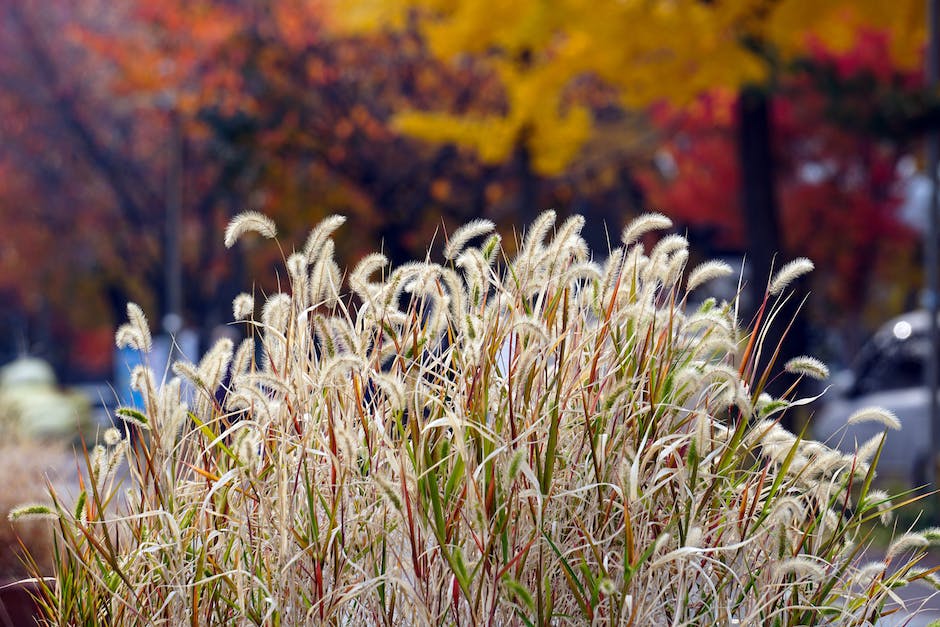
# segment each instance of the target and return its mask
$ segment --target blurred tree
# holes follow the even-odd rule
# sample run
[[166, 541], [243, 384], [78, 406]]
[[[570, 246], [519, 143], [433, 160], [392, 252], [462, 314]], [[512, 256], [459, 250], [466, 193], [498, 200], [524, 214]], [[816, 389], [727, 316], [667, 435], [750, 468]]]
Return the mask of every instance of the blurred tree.
[[[66, 73], [50, 61], [50, 47], [55, 46], [57, 56], [72, 59], [77, 67], [85, 60], [80, 51], [61, 38], [48, 37], [50, 32], [61, 32], [68, 20], [69, 8], [56, 5], [45, 7], [41, 17], [32, 4], [1, 3], [0, 12], [0, 141], [0, 212], [4, 224], [0, 279], [9, 316], [20, 321], [13, 329], [6, 325], [2, 343], [22, 351], [31, 340], [37, 349], [61, 361], [60, 347], [70, 344], [70, 329], [100, 318], [101, 310], [107, 311], [107, 295], [113, 291], [130, 292], [134, 286], [114, 273], [118, 264], [133, 247], [140, 253], [125, 260], [129, 273], [139, 270], [138, 261], [154, 254], [153, 240], [145, 235], [133, 242], [128, 238], [102, 238], [101, 233], [122, 234], [128, 223], [121, 214], [122, 202], [129, 220], [137, 220], [140, 200], [121, 175], [113, 187], [98, 173], [110, 157], [96, 135], [87, 134], [85, 104], [73, 86], [92, 77]], [[73, 209], [90, 204], [101, 208], [93, 214], [81, 214]], [[88, 291], [90, 283], [103, 288]]]
[[[886, 33], [866, 30], [853, 48], [838, 53], [819, 47], [780, 80], [772, 100], [774, 159], [780, 193], [783, 245], [788, 252], [813, 258], [820, 268], [813, 283], [816, 294], [811, 303], [814, 321], [841, 336], [844, 360], [858, 348], [860, 328], [872, 330], [886, 318], [911, 305], [909, 295], [916, 293], [920, 281], [915, 233], [899, 220], [898, 212], [906, 191], [898, 176], [902, 163], [910, 161], [920, 132], [936, 115], [936, 105], [925, 99], [920, 71], [899, 69], [891, 60]], [[734, 155], [736, 115], [732, 94], [714, 90], [683, 108], [662, 104], [653, 108], [651, 119], [665, 136], [657, 161], [668, 166], [648, 168], [638, 175], [650, 200], [684, 222], [717, 225], [716, 240], [726, 248], [742, 248], [746, 236], [739, 219], [742, 200], [737, 190], [742, 171]]]
[[[737, 189], [727, 207], [739, 209], [734, 216], [722, 213], [724, 230], [744, 235], [751, 277], [749, 293], [752, 311], [759, 303], [775, 252], [785, 248], [780, 226], [791, 227], [793, 221], [780, 215], [774, 156], [779, 154], [772, 141], [773, 93], [794, 67], [809, 59], [821, 84], [835, 57], [849, 58], [875, 27], [882, 36], [882, 63], [902, 71], [919, 68], [925, 34], [923, 1], [884, 2], [880, 0], [759, 0], [565, 1], [521, 0], [514, 1], [364, 0], [334, 3], [341, 26], [352, 30], [403, 29], [420, 33], [438, 58], [465, 63], [471, 58], [498, 77], [505, 94], [501, 106], [484, 115], [439, 106], [429, 110], [418, 105], [404, 110], [396, 117], [397, 128], [421, 138], [471, 147], [487, 162], [506, 162], [521, 154], [536, 173], [556, 175], [582, 155], [591, 156], [584, 146], [598, 130], [596, 115], [576, 91], [577, 82], [588, 75], [611, 87], [623, 108], [637, 110], [662, 102], [685, 108], [704, 92], [720, 89], [736, 95], [732, 118], [736, 121]], [[929, 119], [923, 108], [915, 112], [894, 107], [884, 121], [912, 127], [912, 118]], [[728, 143], [711, 140], [710, 150], [722, 152], [718, 161], [698, 164], [699, 169], [727, 166]], [[796, 328], [784, 355], [800, 350], [802, 330]], [[690, 179], [682, 184], [687, 192], [710, 185]], [[701, 224], [703, 217], [687, 210], [682, 217]], [[690, 178], [689, 159], [684, 163], [683, 176]]]
[[[772, 103], [776, 179], [780, 192], [780, 223], [784, 249], [790, 254], [807, 256], [817, 262], [813, 297], [809, 302], [811, 318], [818, 327], [831, 329], [831, 339], [838, 338], [843, 353], [829, 356], [845, 359], [858, 348], [860, 328], [871, 328], [907, 306], [904, 299], [919, 286], [915, 233], [897, 218], [904, 191], [897, 178], [901, 161], [909, 160], [910, 142], [900, 137], [884, 138], [872, 133], [869, 124], [847, 126], [830, 111], [831, 100], [817, 88], [809, 75], [796, 75], [782, 83]], [[651, 111], [651, 120], [666, 136], [654, 163], [636, 174], [650, 201], [681, 223], [708, 229], [717, 250], [742, 250], [746, 236], [741, 220], [740, 165], [735, 151], [737, 127], [734, 94], [713, 91], [684, 108], [660, 105]]]
[[662, 100], [682, 105], [709, 89], [767, 84], [780, 64], [802, 56], [815, 45], [842, 52], [853, 45], [862, 26], [874, 25], [890, 34], [888, 51], [894, 62], [909, 68], [918, 65], [924, 34], [922, 3], [914, 0], [886, 3], [876, 0], [821, 0], [811, 3], [800, 0], [742, 0], [728, 1], [678, 0], [642, 2], [566, 0], [562, 1], [524, 0], [513, 1], [363, 0], [335, 3], [335, 19], [341, 28], [366, 31], [386, 28], [414, 30], [427, 40], [431, 51], [443, 61], [478, 59], [499, 78], [504, 94], [501, 110], [485, 114], [441, 108], [429, 112], [415, 106], [396, 117], [398, 128], [429, 140], [454, 142], [474, 148], [486, 162], [505, 162], [521, 147], [529, 154], [534, 169], [541, 174], [559, 174], [574, 160], [591, 134], [594, 119], [591, 108], [577, 98], [572, 83], [588, 74], [613, 87], [626, 108], [640, 108]]
[[[810, 3], [800, 0], [744, 0], [713, 2], [694, 0], [643, 2], [565, 0], [557, 3], [538, 0], [442, 2], [437, 0], [361, 1], [351, 9], [348, 2], [336, 3], [338, 19], [345, 28], [369, 30], [386, 27], [414, 29], [426, 38], [433, 53], [443, 60], [474, 58], [485, 64], [499, 79], [505, 93], [501, 109], [482, 114], [438, 107], [429, 113], [418, 105], [399, 113], [397, 127], [418, 137], [473, 147], [485, 162], [503, 162], [521, 154], [536, 173], [559, 174], [571, 163], [591, 136], [595, 117], [573, 86], [578, 78], [592, 75], [613, 88], [625, 108], [639, 108], [663, 100], [683, 106], [707, 89], [747, 87], [740, 98], [741, 146], [745, 208], [744, 220], [754, 252], [778, 250], [769, 135], [769, 110], [764, 87], [773, 83], [782, 66], [818, 47], [841, 53], [855, 44], [863, 26], [874, 24], [888, 34], [886, 51], [893, 63], [909, 68], [918, 65], [924, 35], [922, 2], [913, 0], [899, 2], [826, 0]], [[758, 278], [769, 273], [769, 255], [751, 255]]]
[[[5, 140], [0, 149], [0, 214], [7, 225], [0, 267], [0, 289], [10, 292], [9, 309], [26, 313], [22, 334], [35, 341], [37, 323], [47, 322], [43, 348], [61, 347], [60, 366], [80, 343], [85, 363], [107, 364], [110, 331], [128, 298], [143, 303], [155, 325], [170, 310], [166, 256], [171, 255], [169, 207], [182, 206], [180, 237], [186, 319], [198, 321], [204, 333], [228, 319], [229, 298], [244, 287], [242, 262], [221, 247], [221, 233], [232, 213], [249, 206], [275, 215], [288, 246], [304, 236], [298, 232], [331, 211], [349, 215], [353, 224], [339, 235], [340, 256], [352, 260], [379, 244], [397, 262], [423, 254], [443, 221], [449, 228], [485, 211], [507, 225], [519, 198], [536, 191], [532, 205], [576, 204], [590, 212], [621, 211], [639, 189], [605, 164], [589, 164], [545, 185], [521, 175], [518, 164], [484, 164], [469, 151], [425, 144], [401, 136], [389, 124], [390, 115], [406, 103], [486, 110], [500, 99], [499, 81], [472, 66], [454, 67], [434, 59], [416, 36], [409, 34], [337, 39], [324, 33], [320, 3], [301, 0], [199, 2], [136, 0], [112, 8], [101, 0], [0, 4], [0, 108]], [[602, 178], [601, 194], [614, 189], [620, 207], [583, 192]], [[254, 264], [271, 264], [277, 251], [268, 246], [246, 257]]]
[[[53, 338], [40, 327], [41, 350], [48, 351], [80, 344], [109, 353], [110, 331], [101, 334], [98, 329], [108, 329], [129, 298], [141, 302], [153, 313], [158, 313], [164, 280], [162, 269], [167, 232], [164, 211], [170, 198], [186, 187], [199, 215], [214, 206], [234, 175], [230, 161], [218, 160], [203, 168], [187, 170], [187, 177], [171, 175], [195, 145], [185, 140], [167, 141], [176, 134], [177, 115], [186, 106], [185, 95], [161, 88], [160, 81], [173, 71], [169, 60], [149, 65], [153, 58], [142, 58], [138, 74], [149, 76], [154, 89], [133, 94], [113, 90], [114, 67], [103, 67], [81, 34], [100, 30], [125, 28], [131, 21], [125, 7], [114, 8], [96, 0], [79, 2], [3, 3], [0, 37], [0, 107], [4, 107], [5, 140], [0, 156], [5, 172], [0, 209], [5, 221], [17, 224], [4, 239], [16, 253], [8, 262], [9, 275], [0, 280], [19, 295], [19, 304], [31, 319], [49, 320], [58, 337]], [[199, 257], [199, 247], [184, 246], [189, 264]], [[46, 234], [45, 241], [22, 237], [33, 229]], [[70, 353], [64, 350], [56, 362], [67, 367]], [[184, 244], [192, 244], [191, 230], [183, 236]], [[139, 47], [125, 50], [130, 56], [140, 52]]]

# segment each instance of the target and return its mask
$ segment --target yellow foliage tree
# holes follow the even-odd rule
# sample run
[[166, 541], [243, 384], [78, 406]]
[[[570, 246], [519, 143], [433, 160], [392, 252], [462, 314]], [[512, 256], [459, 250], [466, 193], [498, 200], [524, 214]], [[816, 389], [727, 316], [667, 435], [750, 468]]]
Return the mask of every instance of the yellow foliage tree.
[[418, 29], [435, 55], [449, 61], [469, 54], [497, 73], [505, 89], [507, 107], [497, 114], [403, 111], [396, 120], [401, 131], [431, 141], [452, 142], [474, 149], [485, 162], [505, 162], [520, 144], [528, 151], [535, 172], [548, 176], [564, 171], [590, 137], [594, 126], [590, 110], [571, 96], [572, 80], [585, 76], [597, 77], [616, 89], [625, 107], [638, 108], [660, 100], [683, 104], [708, 89], [764, 83], [772, 71], [768, 59], [785, 62], [798, 57], [816, 42], [838, 52], [852, 46], [860, 29], [873, 27], [890, 32], [894, 62], [907, 68], [918, 63], [925, 36], [923, 0], [517, 0], [344, 0], [335, 4], [335, 25], [344, 30]]

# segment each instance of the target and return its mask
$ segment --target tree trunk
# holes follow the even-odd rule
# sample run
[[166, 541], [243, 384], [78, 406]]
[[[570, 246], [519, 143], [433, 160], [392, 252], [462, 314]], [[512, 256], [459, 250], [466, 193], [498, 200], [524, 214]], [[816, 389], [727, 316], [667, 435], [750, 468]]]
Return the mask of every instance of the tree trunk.
[[514, 157], [518, 188], [516, 196], [514, 218], [518, 230], [521, 234], [545, 208], [538, 207], [539, 185], [539, 179], [532, 166], [532, 156], [527, 143], [526, 133], [523, 133], [516, 146]]
[[745, 315], [750, 318], [759, 308], [771, 269], [774, 254], [781, 249], [771, 147], [770, 102], [765, 92], [758, 88], [746, 87], [741, 90], [738, 102], [739, 132], [739, 150], [743, 219], [745, 223], [748, 284], [746, 291]]
[[[746, 87], [741, 90], [738, 102], [739, 136], [739, 151], [743, 218], [747, 240], [746, 244], [747, 284], [744, 295], [743, 322], [748, 323], [752, 321], [763, 300], [768, 280], [773, 269], [778, 269], [787, 261], [783, 255], [772, 151], [771, 102], [765, 90], [756, 87]], [[794, 293], [787, 305], [774, 322], [774, 331], [768, 335], [768, 344], [763, 347], [761, 363], [755, 365], [758, 376], [769, 366], [780, 337], [784, 335], [779, 355], [772, 368], [772, 375], [780, 372], [786, 360], [805, 352], [807, 330], [803, 315], [796, 315], [806, 292], [798, 285], [793, 285]], [[777, 385], [773, 385], [775, 377], [771, 376], [768, 392], [774, 395], [782, 393], [792, 380], [788, 377], [779, 378]], [[784, 416], [784, 426], [793, 429], [799, 422], [798, 417], [789, 413]]]

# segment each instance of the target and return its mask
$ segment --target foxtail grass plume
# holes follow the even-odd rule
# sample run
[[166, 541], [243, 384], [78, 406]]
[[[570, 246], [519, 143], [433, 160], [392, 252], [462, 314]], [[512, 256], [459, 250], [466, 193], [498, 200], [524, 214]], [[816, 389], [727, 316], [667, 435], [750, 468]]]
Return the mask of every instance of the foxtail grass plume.
[[704, 284], [716, 279], [731, 275], [733, 271], [732, 267], [724, 261], [716, 260], [701, 262], [689, 275], [686, 284], [686, 290], [692, 291]]
[[557, 213], [553, 210], [546, 210], [540, 214], [530, 226], [526, 233], [523, 246], [523, 249], [531, 252], [541, 247], [546, 236], [555, 222]]
[[385, 269], [389, 263], [387, 257], [380, 253], [371, 253], [362, 258], [349, 275], [349, 283], [351, 288], [361, 297], [365, 300], [368, 300], [370, 296], [369, 285], [370, 287], [370, 277], [377, 272]]
[[214, 393], [219, 387], [225, 375], [233, 355], [234, 346], [232, 340], [226, 337], [221, 337], [212, 347], [199, 362], [198, 367], [199, 378], [210, 392]]
[[109, 446], [114, 446], [121, 442], [122, 438], [122, 435], [119, 429], [112, 427], [105, 430], [103, 437], [104, 442]]
[[306, 255], [299, 253], [294, 253], [288, 257], [286, 264], [292, 284], [299, 284], [306, 280], [307, 271], [309, 264]]
[[470, 240], [491, 233], [496, 226], [490, 220], [478, 219], [470, 222], [457, 229], [447, 241], [443, 253], [446, 260], [455, 260]]
[[875, 423], [892, 430], [900, 430], [902, 425], [900, 421], [894, 413], [884, 408], [878, 407], [867, 407], [853, 413], [846, 421], [847, 424], [852, 425], [870, 422]]
[[880, 433], [874, 435], [857, 447], [855, 453], [848, 456], [854, 463], [865, 464], [875, 455], [885, 437], [885, 433]]
[[804, 375], [817, 380], [826, 380], [829, 376], [829, 369], [823, 362], [813, 357], [807, 356], [800, 356], [790, 359], [784, 366], [784, 370], [794, 374]]
[[243, 234], [250, 232], [256, 232], [263, 237], [269, 239], [276, 237], [277, 233], [276, 226], [270, 218], [256, 211], [245, 211], [235, 216], [228, 224], [225, 232], [224, 241], [226, 248], [231, 248]]
[[887, 561], [892, 561], [901, 554], [908, 551], [925, 548], [930, 545], [930, 541], [921, 533], [910, 532], [900, 536], [892, 541], [885, 555]]
[[304, 253], [309, 263], [313, 265], [322, 255], [324, 246], [332, 234], [341, 226], [346, 222], [345, 216], [337, 215], [330, 215], [318, 224], [311, 232], [306, 242], [304, 249]]
[[[119, 417], [125, 423], [135, 425], [142, 429], [150, 430], [149, 418], [141, 411], [133, 407], [126, 407], [122, 406], [115, 409], [115, 415]], [[134, 385], [135, 381], [134, 372], [132, 372], [132, 382], [131, 389], [139, 391], [143, 395], [145, 405], [149, 405], [153, 400], [155, 391], [153, 387], [148, 385], [141, 385], [138, 387]], [[150, 373], [151, 377], [147, 377], [143, 375], [136, 377], [136, 384], [149, 383], [152, 376], [152, 371], [149, 369], [144, 369], [141, 365], [140, 370], [145, 370]]]
[[240, 293], [233, 301], [233, 314], [234, 320], [238, 321], [245, 320], [254, 314], [254, 299], [250, 294], [244, 293]]
[[810, 558], [803, 556], [789, 558], [784, 560], [777, 565], [776, 572], [779, 577], [793, 576], [797, 578], [821, 579], [825, 573], [825, 568]]
[[932, 544], [940, 543], [940, 527], [931, 527], [929, 528], [920, 530], [919, 533], [922, 535]]
[[888, 567], [887, 563], [883, 561], [872, 561], [860, 567], [853, 576], [854, 581], [863, 587], [868, 587], [874, 579], [884, 574]]
[[876, 508], [882, 523], [886, 525], [890, 523], [893, 518], [893, 513], [891, 499], [890, 495], [884, 490], [876, 489], [870, 491], [863, 505], [870, 505]]
[[773, 296], [778, 295], [789, 286], [792, 282], [813, 270], [815, 266], [809, 259], [803, 258], [798, 258], [786, 264], [776, 273], [771, 281], [768, 289], [768, 293]]
[[120, 348], [128, 347], [143, 352], [149, 352], [152, 348], [152, 339], [147, 320], [145, 315], [140, 307], [134, 303], [127, 303], [127, 313], [129, 322], [120, 326], [117, 331], [115, 337], [116, 345]]
[[688, 247], [688, 241], [684, 236], [677, 234], [668, 234], [661, 238], [656, 244], [650, 254], [651, 259], [657, 256], [661, 256], [664, 258], [674, 253], [681, 251], [687, 251]]
[[644, 235], [649, 232], [656, 230], [663, 230], [671, 228], [673, 223], [669, 218], [660, 213], [655, 212], [651, 212], [640, 215], [636, 218], [623, 229], [621, 236], [621, 241], [624, 245], [629, 246], [635, 243]]
[[57, 513], [52, 506], [44, 504], [24, 504], [13, 509], [8, 513], [8, 518], [11, 522], [29, 520], [54, 519], [58, 517]]

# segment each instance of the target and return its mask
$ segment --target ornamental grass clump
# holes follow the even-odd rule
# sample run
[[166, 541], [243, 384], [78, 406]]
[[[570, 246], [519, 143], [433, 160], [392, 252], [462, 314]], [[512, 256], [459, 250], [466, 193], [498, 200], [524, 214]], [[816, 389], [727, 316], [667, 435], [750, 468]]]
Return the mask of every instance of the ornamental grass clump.
[[[847, 455], [782, 428], [780, 418], [804, 400], [765, 394], [768, 378], [826, 376], [825, 366], [807, 357], [760, 372], [754, 365], [777, 350], [780, 308], [789, 282], [812, 268], [806, 259], [789, 264], [772, 281], [754, 329], [740, 327], [735, 303], [709, 301], [688, 309], [690, 290], [732, 270], [711, 261], [686, 274], [687, 241], [667, 234], [648, 250], [643, 242], [671, 223], [656, 213], [631, 223], [605, 262], [591, 260], [578, 215], [558, 224], [550, 211], [531, 224], [515, 256], [507, 259], [490, 222], [474, 221], [447, 238], [442, 263], [411, 262], [392, 270], [382, 254], [369, 254], [345, 277], [333, 258], [332, 233], [343, 221], [332, 216], [314, 229], [304, 249], [285, 258], [290, 287], [259, 302], [246, 293], [235, 299], [233, 312], [247, 336], [239, 345], [222, 338], [197, 364], [180, 362], [164, 384], [145, 366], [132, 373], [144, 406], [118, 411], [139, 435], [130, 443], [115, 433], [85, 456], [91, 477], [74, 503], [53, 492], [44, 512], [56, 519], [58, 559], [41, 601], [54, 624], [472, 625], [588, 623], [650, 625], [759, 624], [870, 624], [885, 611], [893, 589], [918, 579], [932, 585], [933, 573], [915, 569], [933, 535], [902, 534], [880, 562], [862, 556], [872, 525], [889, 519], [894, 506], [887, 494], [870, 489], [883, 435]], [[274, 224], [259, 213], [236, 217], [226, 234], [227, 246], [252, 232], [275, 238]], [[150, 333], [138, 308], [117, 336], [126, 345], [147, 349]]]

